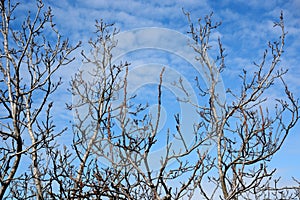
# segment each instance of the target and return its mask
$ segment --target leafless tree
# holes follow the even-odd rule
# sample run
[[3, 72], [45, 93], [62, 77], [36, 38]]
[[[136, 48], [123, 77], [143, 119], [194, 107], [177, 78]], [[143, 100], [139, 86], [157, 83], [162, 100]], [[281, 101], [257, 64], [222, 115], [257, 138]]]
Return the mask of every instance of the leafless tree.
[[[196, 137], [192, 146], [177, 152], [170, 151], [172, 144], [171, 137], [181, 138], [180, 122], [179, 115], [174, 116], [177, 123], [177, 134], [167, 132], [166, 156], [161, 157], [159, 170], [155, 170], [150, 167], [152, 161], [149, 155], [157, 140], [158, 128], [162, 103], [162, 86], [164, 69], [160, 72], [157, 93], [157, 114], [156, 118], [148, 114], [140, 115], [147, 107], [147, 102], [143, 105], [134, 103], [135, 96], [129, 96], [127, 92], [127, 80], [129, 63], [125, 62], [117, 64], [112, 64], [112, 51], [118, 42], [113, 39], [117, 32], [112, 24], [107, 24], [102, 21], [96, 21], [97, 39], [90, 41], [91, 50], [87, 56], [83, 51], [84, 63], [83, 68], [76, 74], [71, 82], [72, 92], [74, 99], [72, 104], [67, 106], [75, 112], [74, 136], [73, 145], [75, 152], [74, 157], [64, 163], [74, 170], [67, 171], [73, 176], [68, 180], [72, 182], [71, 189], [64, 187], [64, 182], [60, 182], [61, 186], [67, 194], [64, 198], [101, 198], [105, 197], [113, 199], [177, 199], [187, 195], [192, 196], [199, 178], [203, 174], [213, 166], [205, 164], [206, 152], [201, 153], [196, 149], [206, 142], [207, 138]], [[177, 184], [173, 190], [168, 184], [172, 183], [181, 182], [184, 175], [187, 183]], [[194, 152], [196, 157], [194, 162], [188, 161], [187, 156]], [[168, 168], [169, 163], [176, 163], [174, 167]], [[56, 165], [60, 162], [54, 160], [52, 165]], [[184, 138], [181, 142], [185, 144]]]
[[[260, 198], [264, 195], [266, 190], [271, 191], [270, 182], [276, 169], [269, 170], [268, 163], [274, 154], [279, 150], [286, 139], [290, 131], [296, 124], [299, 118], [299, 108], [298, 101], [290, 91], [283, 77], [288, 71], [279, 67], [280, 59], [283, 53], [284, 49], [286, 34], [282, 12], [279, 21], [274, 23], [274, 27], [281, 29], [281, 34], [278, 41], [269, 42], [261, 60], [259, 63], [254, 62], [254, 70], [250, 72], [244, 70], [240, 76], [241, 80], [241, 90], [237, 93], [232, 89], [227, 89], [228, 98], [226, 102], [221, 101], [216, 90], [216, 85], [219, 80], [219, 75], [223, 70], [225, 66], [225, 61], [224, 49], [219, 39], [219, 47], [220, 53], [216, 60], [211, 60], [209, 56], [210, 45], [209, 40], [212, 31], [218, 27], [220, 23], [213, 23], [211, 18], [213, 14], [206, 16], [204, 20], [199, 19], [197, 26], [191, 21], [189, 13], [186, 13], [190, 26], [190, 33], [193, 39], [192, 46], [199, 56], [199, 61], [202, 65], [209, 73], [207, 73], [210, 84], [205, 95], [209, 95], [208, 107], [199, 107], [199, 112], [205, 123], [212, 124], [211, 129], [206, 131], [213, 133], [216, 145], [216, 149], [212, 170], [213, 174], [206, 175], [206, 177], [215, 189], [210, 193], [206, 191], [207, 185], [200, 183], [198, 186], [203, 196], [207, 199], [212, 199], [219, 195], [221, 199], [247, 199]], [[282, 90], [285, 95], [274, 100], [276, 102], [274, 107], [270, 107], [272, 99], [269, 98], [264, 94], [273, 87], [279, 87], [281, 82]], [[272, 186], [274, 191], [280, 191], [284, 193], [295, 189], [295, 187], [288, 188], [283, 192], [276, 184]], [[299, 196], [299, 192], [293, 192], [294, 198]], [[274, 195], [272, 198], [269, 192], [268, 200], [278, 196]]]
[[76, 47], [70, 47], [68, 40], [62, 40], [52, 21], [52, 14], [51, 9], [44, 9], [44, 4], [40, 1], [36, 1], [37, 9], [36, 13], [29, 13], [23, 22], [20, 23], [19, 19], [15, 17], [14, 12], [18, 7], [18, 3], [14, 4], [7, 0], [1, 0], [0, 4], [1, 16], [1, 43], [0, 54], [1, 58], [0, 69], [0, 83], [1, 87], [0, 92], [0, 137], [1, 141], [0, 152], [0, 199], [7, 197], [22, 199], [30, 198], [34, 196], [38, 199], [42, 199], [45, 192], [45, 181], [48, 168], [43, 157], [46, 148], [52, 148], [55, 137], [61, 134], [64, 130], [60, 132], [54, 132], [55, 123], [53, 124], [50, 113], [53, 103], [48, 100], [50, 95], [54, 92], [61, 83], [61, 80], [55, 81], [53, 77], [55, 72], [61, 67], [70, 63], [74, 58], [69, 59], [69, 55]]
[[[119, 63], [113, 62], [113, 51], [119, 42], [115, 39], [118, 31], [113, 24], [107, 24], [102, 20], [96, 21], [96, 38], [89, 41], [90, 52], [82, 51], [83, 66], [73, 77], [70, 84], [73, 101], [66, 106], [74, 112], [73, 134], [72, 146], [65, 145], [59, 146], [56, 142], [56, 137], [65, 133], [65, 129], [59, 132], [54, 132], [55, 125], [50, 112], [54, 102], [49, 102], [49, 97], [62, 82], [53, 80], [54, 73], [62, 66], [69, 64], [73, 59], [69, 54], [79, 46], [71, 47], [68, 40], [63, 41], [53, 22], [50, 8], [44, 12], [44, 4], [37, 0], [37, 12], [33, 17], [30, 12], [19, 30], [15, 30], [13, 12], [18, 6], [1, 0], [1, 31], [3, 44], [1, 48], [0, 131], [1, 141], [0, 198], [33, 199], [191, 199], [195, 198], [214, 199], [275, 199], [290, 199], [299, 197], [300, 182], [295, 179], [295, 186], [280, 187], [278, 179], [273, 179], [275, 170], [268, 167], [268, 163], [283, 144], [289, 133], [299, 119], [299, 102], [289, 90], [283, 76], [288, 72], [279, 67], [286, 36], [282, 14], [274, 26], [281, 29], [282, 33], [278, 41], [268, 43], [268, 47], [259, 63], [254, 63], [255, 70], [248, 72], [244, 69], [241, 75], [241, 90], [237, 93], [235, 88], [228, 89], [226, 101], [221, 98], [217, 90], [221, 74], [225, 69], [225, 51], [219, 39], [219, 55], [214, 61], [210, 56], [211, 48], [210, 35], [221, 24], [212, 22], [212, 14], [198, 20], [197, 24], [193, 23], [189, 13], [185, 12], [189, 23], [191, 38], [190, 45], [197, 54], [197, 60], [205, 72], [209, 84], [206, 88], [198, 81], [201, 77], [195, 77], [199, 98], [208, 101], [197, 105], [191, 103], [190, 96], [181, 79], [175, 81], [173, 85], [187, 95], [177, 100], [187, 104], [192, 104], [199, 115], [199, 120], [193, 127], [193, 140], [189, 145], [184, 136], [186, 134], [180, 114], [174, 116], [175, 127], [170, 127], [164, 134], [166, 138], [165, 151], [158, 160], [159, 165], [154, 168], [151, 154], [160, 138], [158, 133], [162, 107], [164, 103], [163, 95], [164, 91], [163, 87], [165, 68], [158, 74], [156, 117], [144, 112], [148, 107], [148, 103], [138, 104], [128, 91], [130, 63], [123, 61]], [[269, 100], [264, 94], [276, 85], [281, 85], [285, 95], [277, 98], [275, 107], [268, 107]], [[174, 140], [178, 140], [182, 148], [174, 149]], [[25, 166], [26, 170], [17, 170]], [[46, 28], [47, 36], [43, 34]]]

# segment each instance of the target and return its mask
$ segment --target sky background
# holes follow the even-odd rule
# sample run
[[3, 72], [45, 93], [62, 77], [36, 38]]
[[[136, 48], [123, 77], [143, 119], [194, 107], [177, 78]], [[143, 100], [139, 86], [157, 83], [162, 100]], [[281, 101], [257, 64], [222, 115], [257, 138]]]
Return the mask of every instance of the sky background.
[[[159, 0], [147, 1], [119, 0], [110, 1], [100, 0], [62, 0], [58, 1], [46, 0], [45, 4], [52, 7], [54, 16], [54, 21], [61, 33], [65, 37], [69, 37], [74, 44], [78, 41], [82, 41], [83, 45], [80, 50], [87, 48], [87, 42], [89, 38], [93, 36], [95, 20], [102, 19], [106, 22], [113, 23], [122, 31], [130, 31], [138, 28], [153, 27], [166, 28], [177, 31], [185, 35], [189, 29], [187, 20], [182, 11], [182, 8], [191, 13], [191, 18], [195, 21], [200, 17], [202, 18], [209, 13], [214, 12], [214, 21], [222, 21], [222, 26], [218, 28], [211, 38], [214, 43], [219, 36], [224, 46], [227, 55], [225, 63], [226, 69], [222, 75], [225, 88], [237, 85], [238, 76], [243, 68], [251, 71], [253, 61], [260, 61], [264, 50], [267, 46], [267, 41], [277, 39], [280, 35], [280, 30], [273, 28], [273, 21], [279, 19], [280, 11], [283, 11], [286, 25], [287, 37], [284, 56], [282, 58], [281, 66], [289, 69], [286, 80], [295, 96], [300, 97], [300, 73], [299, 60], [298, 56], [300, 51], [300, 0], [275, 0], [271, 1], [251, 0], [247, 1], [239, 0], [232, 1], [228, 0], [217, 1], [205, 0], [198, 1], [194, 0], [181, 1], [167, 0], [163, 1]], [[278, 169], [277, 176], [283, 176], [287, 183], [293, 175], [300, 180], [300, 175], [299, 171], [300, 165], [300, 142], [299, 125], [296, 126], [290, 134], [281, 150], [275, 155], [271, 164]], [[63, 92], [67, 87], [72, 73], [73, 75], [80, 66], [80, 59], [79, 59], [66, 69], [61, 70], [59, 75], [63, 77], [64, 84], [60, 91], [62, 95], [54, 98], [60, 98], [61, 104], [62, 108], [67, 98], [70, 102], [72, 98], [69, 93]], [[161, 57], [150, 56], [152, 60], [148, 60], [147, 51], [143, 51], [143, 55], [139, 54], [132, 57], [125, 55], [129, 58], [141, 57], [132, 63], [141, 65], [147, 62], [172, 66], [172, 62], [176, 62], [176, 59], [171, 56]], [[31, 1], [20, 5], [20, 12], [33, 8]], [[56, 113], [60, 113], [60, 118], [71, 119], [69, 115], [61, 111], [59, 105]], [[272, 96], [280, 95], [277, 90], [272, 89], [268, 95]], [[178, 69], [179, 72], [186, 73], [182, 70]], [[148, 53], [154, 55], [150, 50]]]

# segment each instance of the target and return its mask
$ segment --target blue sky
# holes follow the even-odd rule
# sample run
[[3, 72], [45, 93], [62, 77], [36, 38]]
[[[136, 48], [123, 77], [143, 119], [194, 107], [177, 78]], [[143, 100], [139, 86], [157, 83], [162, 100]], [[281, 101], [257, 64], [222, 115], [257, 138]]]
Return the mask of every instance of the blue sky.
[[[81, 40], [83, 43], [83, 49], [87, 47], [85, 44], [95, 30], [94, 27], [95, 20], [101, 18], [108, 22], [114, 22], [121, 31], [131, 31], [135, 29], [149, 27], [155, 27], [171, 29], [185, 35], [189, 28], [186, 18], [182, 12], [182, 7], [187, 11], [191, 12], [191, 16], [194, 21], [199, 17], [203, 17], [213, 11], [214, 15], [213, 19], [217, 21], [222, 21], [222, 25], [211, 37], [213, 44], [216, 44], [217, 37], [220, 37], [226, 50], [227, 57], [225, 62], [226, 68], [222, 76], [225, 88], [239, 84], [235, 81], [243, 68], [251, 70], [253, 61], [260, 61], [263, 51], [267, 46], [267, 42], [278, 38], [280, 33], [278, 29], [273, 29], [273, 21], [278, 19], [281, 10], [283, 10], [286, 24], [286, 30], [288, 32], [285, 49], [285, 53], [282, 59], [281, 66], [290, 70], [285, 79], [296, 96], [300, 97], [300, 70], [299, 66], [300, 38], [300, 0], [277, 0], [271, 1], [251, 0], [247, 1], [239, 0], [233, 1], [227, 0], [219, 1], [203, 0], [199, 1], [193, 0], [167, 0], [163, 1], [159, 0], [147, 1], [119, 0], [112, 1], [102, 0], [64, 0], [56, 1], [46, 0], [45, 4], [52, 7], [54, 15], [54, 20], [63, 36], [68, 37], [75, 42]], [[272, 162], [272, 166], [277, 167], [278, 171], [277, 176], [281, 175], [288, 180], [294, 175], [300, 179], [299, 169], [300, 165], [300, 138], [299, 129], [299, 125], [292, 131], [285, 144], [280, 151], [274, 158]], [[156, 63], [155, 66], [166, 65], [175, 67], [176, 59], [169, 55], [162, 53], [165, 57], [157, 57], [150, 51], [145, 50], [140, 54], [132, 55], [128, 53], [125, 57], [129, 59], [133, 59], [133, 64], [138, 65], [142, 65], [146, 63]], [[73, 74], [80, 66], [80, 58], [68, 68], [61, 70], [59, 75], [64, 78], [64, 85], [60, 89], [61, 94], [60, 98], [61, 103], [56, 110], [59, 115], [67, 120], [71, 119], [69, 115], [59, 112], [64, 105], [66, 99], [72, 100], [70, 94], [64, 92], [70, 79], [70, 74]], [[271, 90], [269, 94], [271, 96], [281, 95], [277, 90]], [[20, 6], [24, 10], [28, 9], [31, 3], [27, 3]], [[195, 73], [193, 72], [187, 72], [183, 69], [176, 69], [180, 73]], [[138, 73], [140, 77], [145, 75]], [[147, 53], [151, 54], [150, 59]]]

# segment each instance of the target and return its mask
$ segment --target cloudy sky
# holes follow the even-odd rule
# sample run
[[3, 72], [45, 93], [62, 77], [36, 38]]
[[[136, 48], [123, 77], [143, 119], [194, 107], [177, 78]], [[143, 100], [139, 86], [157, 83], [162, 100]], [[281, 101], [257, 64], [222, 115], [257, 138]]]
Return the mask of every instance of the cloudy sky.
[[[162, 44], [171, 43], [175, 46], [160, 47], [167, 51], [179, 47], [186, 48], [181, 43], [184, 37], [187, 37], [188, 25], [187, 20], [181, 9], [191, 12], [191, 17], [195, 22], [200, 16], [201, 18], [214, 11], [214, 20], [222, 22], [222, 26], [214, 32], [211, 39], [213, 43], [220, 37], [226, 50], [226, 68], [223, 74], [224, 87], [233, 86], [242, 68], [251, 70], [253, 61], [260, 61], [264, 50], [267, 46], [267, 41], [277, 39], [280, 35], [280, 29], [273, 29], [273, 21], [277, 20], [282, 9], [286, 25], [287, 37], [285, 49], [285, 54], [282, 59], [281, 66], [290, 70], [285, 79], [296, 96], [300, 97], [300, 70], [299, 66], [300, 38], [300, 0], [275, 0], [271, 1], [251, 0], [246, 1], [242, 0], [218, 0], [214, 1], [208, 0], [167, 0], [163, 1], [159, 0], [148, 1], [142, 0], [73, 0], [62, 0], [58, 1], [46, 0], [45, 4], [52, 7], [56, 24], [63, 36], [68, 37], [74, 42], [82, 40], [84, 49], [89, 38], [93, 36], [95, 20], [100, 18], [109, 23], [114, 22], [121, 32], [132, 33], [136, 30], [151, 30], [147, 27], [155, 27], [175, 35], [167, 41], [162, 39], [160, 34], [147, 32], [148, 41], [152, 41], [152, 37], [158, 37], [154, 40], [159, 42], [153, 46], [158, 47]], [[300, 127], [299, 124], [293, 131], [280, 151], [274, 158], [272, 165], [278, 168], [278, 174], [289, 178], [293, 175], [300, 178], [299, 170], [300, 162], [298, 158], [300, 154], [300, 135], [298, 131]], [[170, 55], [155, 57], [154, 53], [145, 49], [142, 54], [133, 55], [129, 53], [125, 56], [132, 59], [138, 57], [143, 59], [136, 60], [132, 63], [143, 67], [145, 63], [156, 63], [152, 69], [161, 65], [166, 65], [171, 68], [177, 60]], [[80, 67], [76, 61], [72, 67], [61, 72], [67, 83], [70, 77], [70, 73], [74, 72]], [[144, 46], [135, 47], [130, 38], [123, 34], [125, 45], [130, 49], [147, 48]], [[195, 73], [181, 69], [176, 69], [176, 72], [183, 74], [188, 73]], [[31, 3], [22, 4], [21, 9], [28, 9]], [[145, 74], [137, 70], [138, 76], [144, 78]], [[272, 90], [269, 95], [278, 95], [277, 91]], [[149, 77], [145, 77], [149, 82], [154, 81]], [[152, 56], [149, 61], [147, 53]], [[188, 59], [185, 54], [183, 59]], [[146, 74], [151, 74], [148, 70]], [[182, 36], [176, 35], [177, 32]]]

